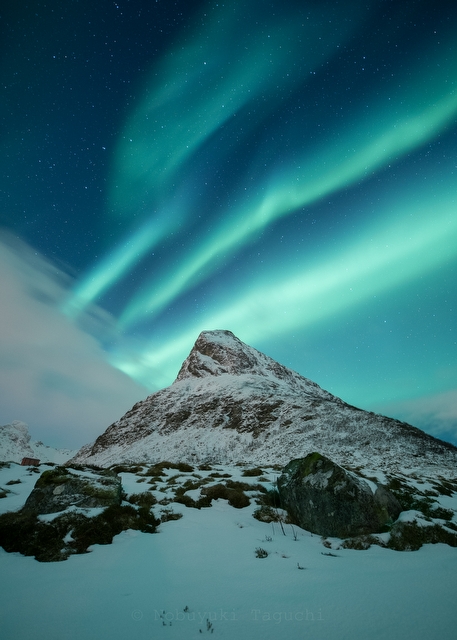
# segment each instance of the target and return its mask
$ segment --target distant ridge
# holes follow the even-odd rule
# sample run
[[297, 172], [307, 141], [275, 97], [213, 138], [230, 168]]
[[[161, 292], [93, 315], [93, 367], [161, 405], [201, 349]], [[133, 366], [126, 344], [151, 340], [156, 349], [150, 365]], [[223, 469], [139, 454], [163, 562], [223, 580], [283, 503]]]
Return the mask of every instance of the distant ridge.
[[171, 386], [155, 393], [138, 403], [120, 419], [114, 423], [92, 444], [84, 446], [73, 459], [74, 462], [106, 466], [121, 462], [146, 462], [169, 461], [269, 464], [283, 464], [317, 450], [341, 464], [391, 471], [397, 469], [430, 468], [428, 473], [456, 470], [457, 448], [446, 442], [439, 440], [408, 424], [351, 406], [304, 377], [242, 342], [228, 330], [201, 332]]
[[16, 420], [11, 423], [6, 425], [0, 425], [0, 461], [21, 463], [22, 458], [27, 457], [38, 459], [43, 463], [48, 462], [53, 462], [58, 464], [62, 464], [66, 462], [74, 455], [75, 451], [64, 449], [56, 449], [45, 445], [41, 442], [33, 442], [29, 433], [27, 424], [18, 420]]

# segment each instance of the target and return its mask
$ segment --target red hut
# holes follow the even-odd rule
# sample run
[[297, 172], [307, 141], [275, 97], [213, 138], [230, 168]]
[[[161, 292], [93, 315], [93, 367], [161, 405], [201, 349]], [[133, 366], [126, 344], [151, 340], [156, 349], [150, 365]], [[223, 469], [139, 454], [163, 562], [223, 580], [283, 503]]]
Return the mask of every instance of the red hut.
[[40, 460], [35, 458], [28, 457], [24, 457], [21, 462], [21, 465], [24, 466], [37, 466], [40, 464]]

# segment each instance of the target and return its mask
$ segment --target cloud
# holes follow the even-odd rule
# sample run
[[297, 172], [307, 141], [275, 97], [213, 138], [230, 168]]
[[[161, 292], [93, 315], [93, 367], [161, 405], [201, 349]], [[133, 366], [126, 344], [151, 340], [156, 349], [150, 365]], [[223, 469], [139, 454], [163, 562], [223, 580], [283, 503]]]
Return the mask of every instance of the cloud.
[[58, 307], [68, 294], [71, 281], [68, 275], [36, 252], [28, 245], [4, 232], [0, 236], [0, 395], [2, 402], [0, 408], [0, 425], [18, 419], [28, 423], [32, 437], [52, 446], [76, 448], [100, 435], [110, 423], [117, 419], [137, 401], [147, 396], [145, 389], [109, 364], [98, 337], [109, 334], [113, 327], [110, 316], [101, 310], [94, 307], [82, 320], [82, 328], [74, 325], [58, 311]]
[[405, 400], [391, 404], [380, 409], [383, 412], [396, 417], [416, 426], [430, 434], [438, 438], [443, 439], [457, 445], [457, 389], [447, 391], [437, 394], [419, 398]]

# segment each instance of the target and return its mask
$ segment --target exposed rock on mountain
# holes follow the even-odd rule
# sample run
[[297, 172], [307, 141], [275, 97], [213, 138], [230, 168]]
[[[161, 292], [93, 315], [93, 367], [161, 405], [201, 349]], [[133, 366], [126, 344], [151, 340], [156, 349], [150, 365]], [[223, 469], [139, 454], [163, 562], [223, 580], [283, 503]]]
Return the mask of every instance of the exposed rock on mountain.
[[53, 462], [58, 464], [62, 464], [69, 460], [74, 454], [74, 451], [56, 449], [45, 445], [41, 442], [33, 442], [29, 433], [27, 424], [18, 420], [16, 420], [9, 424], [0, 425], [0, 461], [9, 461], [19, 463], [25, 457], [37, 458], [42, 462]]
[[242, 342], [229, 331], [208, 331], [201, 333], [172, 385], [139, 402], [119, 420], [110, 426], [93, 444], [84, 446], [74, 458], [74, 462], [106, 466], [121, 462], [135, 461], [154, 462], [162, 460], [195, 462], [210, 462], [268, 464], [283, 464], [317, 450], [342, 465], [391, 470], [401, 467], [416, 468], [455, 469], [457, 448], [404, 423], [350, 406], [312, 382]]
[[20, 462], [24, 456], [35, 457], [30, 444], [31, 437], [29, 433], [27, 425], [23, 422], [16, 420], [9, 424], [0, 426], [0, 460], [7, 461]]
[[300, 527], [323, 536], [348, 537], [380, 532], [387, 525], [391, 525], [398, 517], [402, 509], [398, 501], [387, 489], [372, 482], [367, 481], [344, 469], [319, 453], [312, 453], [302, 459], [293, 460], [286, 466], [278, 480], [278, 487], [281, 504]]

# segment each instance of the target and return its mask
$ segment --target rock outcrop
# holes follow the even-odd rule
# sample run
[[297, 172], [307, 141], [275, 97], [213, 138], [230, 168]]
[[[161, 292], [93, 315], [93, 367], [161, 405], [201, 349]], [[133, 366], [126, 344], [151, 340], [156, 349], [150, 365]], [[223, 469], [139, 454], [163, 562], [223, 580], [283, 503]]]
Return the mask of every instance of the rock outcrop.
[[122, 497], [121, 479], [113, 472], [107, 470], [99, 473], [93, 472], [89, 474], [78, 475], [76, 471], [72, 472], [64, 467], [57, 467], [43, 473], [37, 481], [34, 488], [26, 501], [22, 511], [43, 514], [55, 513], [63, 511], [69, 507], [73, 506], [81, 508], [105, 508], [111, 505], [120, 505]]
[[278, 489], [282, 505], [299, 526], [316, 534], [343, 538], [380, 532], [397, 519], [402, 509], [395, 497], [384, 487], [359, 477], [341, 467], [319, 453], [312, 453], [304, 458], [291, 461], [285, 468], [278, 480]]

